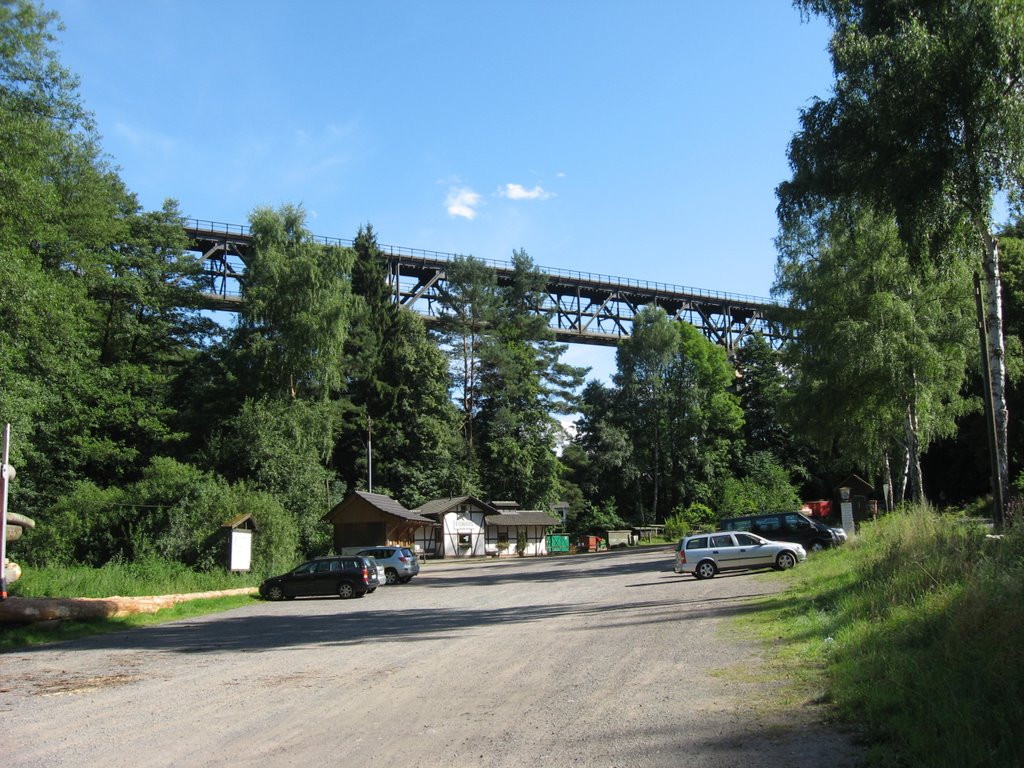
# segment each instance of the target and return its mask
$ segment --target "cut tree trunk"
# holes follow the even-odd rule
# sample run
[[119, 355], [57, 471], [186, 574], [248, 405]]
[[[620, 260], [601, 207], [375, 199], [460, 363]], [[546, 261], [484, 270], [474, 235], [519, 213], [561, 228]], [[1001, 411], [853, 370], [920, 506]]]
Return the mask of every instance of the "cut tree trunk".
[[174, 595], [131, 597], [114, 596], [107, 598], [29, 598], [11, 597], [0, 602], [0, 625], [23, 624], [60, 620], [86, 620], [121, 617], [141, 613], [153, 613], [181, 602], [193, 600], [254, 593], [256, 588], [239, 588], [227, 590]]

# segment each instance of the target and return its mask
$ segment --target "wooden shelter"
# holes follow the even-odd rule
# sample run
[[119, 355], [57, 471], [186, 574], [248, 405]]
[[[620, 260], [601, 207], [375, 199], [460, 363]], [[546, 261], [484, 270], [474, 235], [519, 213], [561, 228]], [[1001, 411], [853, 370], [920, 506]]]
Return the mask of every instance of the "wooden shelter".
[[841, 511], [843, 501], [842, 494], [842, 489], [848, 489], [849, 495], [848, 501], [852, 504], [853, 519], [858, 522], [870, 519], [877, 514], [878, 508], [877, 496], [874, 487], [856, 474], [851, 474], [835, 487], [834, 494], [839, 502], [839, 508]]
[[398, 502], [388, 496], [360, 491], [351, 494], [327, 513], [324, 519], [332, 524], [334, 529], [333, 540], [335, 552], [342, 553], [344, 548], [390, 545], [414, 547], [418, 530], [424, 527], [433, 527], [435, 522], [405, 508]]

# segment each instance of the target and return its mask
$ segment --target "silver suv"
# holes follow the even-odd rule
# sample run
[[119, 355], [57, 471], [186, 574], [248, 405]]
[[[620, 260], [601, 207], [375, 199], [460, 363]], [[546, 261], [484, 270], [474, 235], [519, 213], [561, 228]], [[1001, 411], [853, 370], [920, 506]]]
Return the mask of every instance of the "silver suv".
[[386, 583], [390, 585], [398, 583], [406, 583], [419, 573], [420, 567], [418, 558], [412, 550], [406, 547], [390, 546], [380, 546], [361, 550], [357, 555], [374, 557], [384, 569]]
[[714, 533], [689, 536], [682, 539], [676, 549], [674, 569], [675, 573], [691, 573], [698, 579], [711, 578], [721, 571], [725, 570], [770, 567], [783, 570], [793, 567], [797, 562], [806, 560], [807, 554], [802, 545], [794, 543], [770, 541], [752, 533], [723, 531]]

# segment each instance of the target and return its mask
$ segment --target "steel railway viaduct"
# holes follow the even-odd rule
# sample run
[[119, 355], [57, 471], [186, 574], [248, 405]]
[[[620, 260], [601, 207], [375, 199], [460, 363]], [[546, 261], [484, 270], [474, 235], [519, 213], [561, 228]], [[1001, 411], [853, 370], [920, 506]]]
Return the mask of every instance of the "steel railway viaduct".
[[[612, 346], [630, 334], [633, 317], [646, 306], [655, 305], [665, 310], [670, 317], [693, 324], [711, 341], [724, 347], [730, 354], [752, 333], [760, 332], [776, 347], [789, 334], [773, 316], [779, 305], [758, 297], [708, 291], [661, 283], [537, 267], [546, 277], [545, 299], [537, 311], [545, 313], [559, 342]], [[206, 308], [234, 312], [240, 307], [247, 260], [254, 246], [249, 227], [192, 219], [184, 222], [191, 249], [203, 263], [203, 273], [212, 280], [212, 290], [204, 294]], [[388, 284], [395, 302], [418, 312], [429, 325], [438, 321], [441, 310], [438, 289], [446, 279], [446, 269], [456, 254], [377, 244], [387, 263]], [[508, 283], [513, 273], [512, 263], [479, 259], [495, 271], [499, 285]], [[315, 237], [320, 244], [347, 247], [353, 245], [350, 239]]]

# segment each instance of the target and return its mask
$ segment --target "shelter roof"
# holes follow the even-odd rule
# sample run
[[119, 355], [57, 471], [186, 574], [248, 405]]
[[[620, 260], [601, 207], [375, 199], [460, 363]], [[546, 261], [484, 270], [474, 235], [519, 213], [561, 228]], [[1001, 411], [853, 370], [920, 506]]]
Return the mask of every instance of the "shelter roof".
[[561, 521], [554, 518], [546, 512], [536, 510], [493, 514], [486, 516], [486, 526], [511, 527], [528, 525], [533, 526], [550, 526], [561, 525]]
[[423, 516], [438, 516], [446, 513], [466, 503], [470, 503], [476, 506], [487, 515], [497, 511], [492, 505], [482, 501], [472, 496], [464, 495], [430, 500], [415, 510], [413, 511]]
[[864, 479], [855, 474], [851, 474], [835, 487], [835, 492], [838, 493], [839, 489], [843, 487], [849, 487], [854, 495], [860, 495], [869, 496], [874, 493], [874, 487]]
[[251, 514], [241, 514], [226, 521], [222, 524], [222, 528], [237, 529], [258, 530], [256, 523]]
[[364, 491], [357, 491], [352, 493], [325, 515], [325, 519], [332, 520], [347, 508], [360, 501], [367, 504], [382, 513], [413, 522], [428, 524], [434, 524], [435, 521], [408, 510], [397, 501], [383, 494], [376, 494]]

